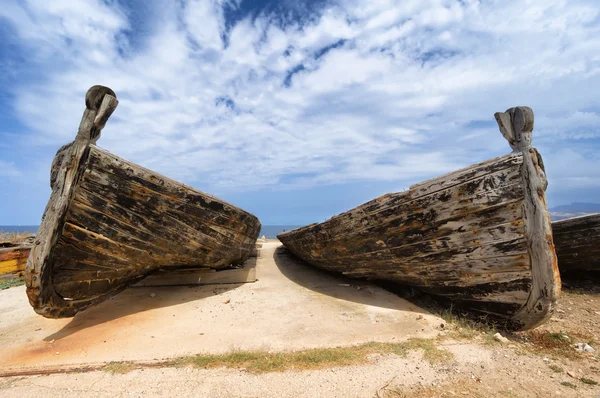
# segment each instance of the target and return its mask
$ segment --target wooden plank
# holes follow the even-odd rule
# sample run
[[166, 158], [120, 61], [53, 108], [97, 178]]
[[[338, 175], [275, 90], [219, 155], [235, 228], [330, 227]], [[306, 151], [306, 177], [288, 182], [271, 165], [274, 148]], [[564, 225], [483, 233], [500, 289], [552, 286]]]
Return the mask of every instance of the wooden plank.
[[134, 287], [167, 286], [200, 285], [227, 284], [251, 283], [256, 281], [256, 267], [243, 267], [243, 268], [220, 270], [211, 270], [201, 269], [197, 270], [191, 269], [163, 272], [150, 275], [133, 286]]
[[221, 270], [217, 270], [209, 268], [195, 268], [167, 269], [161, 269], [151, 274], [144, 279], [137, 283], [134, 287], [159, 286], [199, 285], [222, 284], [250, 283], [256, 281], [256, 266], [257, 262], [256, 258], [248, 258], [241, 267], [237, 268]]

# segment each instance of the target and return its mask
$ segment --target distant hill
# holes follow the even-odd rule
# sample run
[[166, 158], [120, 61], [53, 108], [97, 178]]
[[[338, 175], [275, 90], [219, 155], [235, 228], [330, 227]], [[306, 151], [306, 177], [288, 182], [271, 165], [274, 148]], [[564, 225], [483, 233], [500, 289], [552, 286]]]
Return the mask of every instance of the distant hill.
[[600, 213], [600, 204], [596, 203], [587, 203], [575, 202], [568, 205], [562, 205], [554, 207], [549, 209], [552, 221], [555, 221], [573, 217], [582, 216], [587, 214]]

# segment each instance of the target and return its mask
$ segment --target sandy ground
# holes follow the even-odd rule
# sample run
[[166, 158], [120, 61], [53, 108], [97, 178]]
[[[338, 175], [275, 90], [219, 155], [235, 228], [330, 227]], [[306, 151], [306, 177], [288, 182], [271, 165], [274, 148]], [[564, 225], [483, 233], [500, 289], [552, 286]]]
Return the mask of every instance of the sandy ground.
[[[254, 300], [281, 310], [271, 312], [271, 331], [254, 312], [260, 332], [253, 331], [254, 323], [243, 324], [236, 320], [237, 311], [223, 310], [214, 318], [206, 318], [201, 330], [209, 330], [212, 321], [227, 328], [243, 328], [243, 332], [255, 339], [266, 333], [262, 342], [272, 339], [267, 346], [272, 349], [323, 346], [370, 340], [392, 341], [418, 335], [429, 337], [438, 349], [452, 353], [451, 360], [431, 364], [419, 349], [411, 350], [406, 358], [388, 354], [371, 354], [365, 364], [323, 369], [254, 374], [242, 369], [201, 369], [190, 367], [139, 368], [124, 374], [115, 374], [105, 371], [0, 378], [0, 397], [37, 397], [41, 396], [82, 397], [161, 397], [165, 396], [198, 397], [555, 397], [600, 397], [600, 386], [583, 383], [582, 378], [600, 383], [600, 286], [596, 284], [566, 290], [554, 318], [536, 331], [509, 335], [509, 343], [496, 342], [486, 328], [473, 328], [462, 322], [451, 322], [439, 333], [435, 326], [441, 320], [368, 284], [362, 290], [338, 285], [346, 283], [318, 273], [313, 275], [289, 257], [275, 252], [273, 243], [265, 246], [259, 266], [261, 284], [245, 285], [216, 296], [208, 296], [194, 302], [201, 310], [209, 299], [215, 307], [228, 308], [232, 305], [253, 311], [237, 303], [244, 288]], [[568, 334], [572, 339], [589, 342], [597, 351], [592, 354], [578, 354], [568, 347], [575, 355], [532, 344], [533, 335]], [[146, 330], [145, 323], [161, 317], [161, 327], [181, 334], [183, 329], [172, 329], [166, 312], [188, 303], [150, 307], [144, 310], [155, 316], [135, 318], [137, 312], [130, 310], [126, 318], [133, 316], [139, 324], [124, 325], [126, 330]], [[6, 324], [0, 324], [0, 341], [4, 355], [9, 337], [20, 341]], [[140, 349], [163, 351], [164, 340], [157, 340], [155, 345], [128, 340]], [[103, 323], [94, 323], [64, 337], [87, 333]], [[201, 345], [205, 351], [221, 352], [224, 348]], [[425, 319], [418, 320], [426, 327], [415, 328], [414, 322], [423, 312]], [[301, 325], [311, 325], [312, 331], [293, 331]], [[88, 343], [88, 352], [99, 342], [93, 340]], [[278, 274], [285, 276], [277, 286], [271, 279], [279, 280]], [[22, 294], [21, 290], [12, 287], [10, 294]], [[114, 336], [123, 336], [122, 330], [113, 330]], [[114, 304], [108, 302], [101, 312], [106, 311]], [[166, 330], [161, 338], [171, 341]], [[232, 298], [229, 305], [222, 304], [225, 298]], [[179, 345], [187, 345], [190, 341], [182, 339]], [[344, 313], [354, 314], [350, 322]], [[277, 292], [286, 285], [285, 295]], [[0, 299], [4, 302], [7, 296], [3, 291]], [[282, 333], [291, 333], [287, 341]], [[247, 345], [263, 347], [265, 343]], [[155, 340], [160, 330], [154, 330]], [[376, 304], [371, 296], [379, 297]], [[145, 296], [135, 297], [143, 301]]]
[[[130, 288], [111, 299], [70, 319], [52, 320], [36, 315], [29, 305], [23, 286], [0, 291], [0, 345], [2, 349], [0, 360], [0, 373], [12, 369], [119, 361], [149, 361], [198, 353], [222, 353], [234, 350], [287, 350], [355, 344], [369, 341], [396, 342], [415, 337], [436, 337], [443, 320], [379, 287], [328, 275], [301, 264], [291, 257], [276, 250], [280, 245], [277, 240], [264, 244], [257, 262], [257, 281], [253, 283], [188, 287]], [[423, 316], [421, 320], [416, 319], [417, 314]]]

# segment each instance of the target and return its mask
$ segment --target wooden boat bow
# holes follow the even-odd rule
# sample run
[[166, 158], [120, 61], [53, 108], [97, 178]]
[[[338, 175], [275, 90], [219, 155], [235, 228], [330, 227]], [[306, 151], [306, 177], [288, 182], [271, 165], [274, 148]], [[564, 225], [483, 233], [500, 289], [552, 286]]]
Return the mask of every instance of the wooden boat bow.
[[554, 247], [550, 215], [548, 211], [545, 193], [548, 184], [541, 155], [531, 146], [534, 123], [534, 114], [530, 107], [509, 108], [506, 112], [494, 114], [501, 132], [508, 141], [513, 150], [522, 153], [523, 159], [521, 173], [524, 189], [523, 216], [525, 220], [525, 233], [530, 260], [532, 276], [532, 283], [529, 296], [523, 308], [512, 317], [513, 322], [526, 328], [534, 328], [549, 319], [553, 312], [555, 304], [560, 295], [561, 289], [561, 283], [558, 262]]
[[175, 181], [111, 154], [95, 145], [106, 123], [118, 104], [115, 93], [107, 87], [94, 86], [88, 90], [85, 100], [86, 106], [75, 141], [59, 149], [53, 161], [50, 176], [52, 192], [27, 263], [26, 272], [27, 295], [32, 306], [37, 313], [49, 318], [68, 317], [106, 299], [160, 269], [175, 269], [200, 266], [219, 269], [242, 263], [250, 254], [260, 230], [260, 223], [255, 216], [219, 199]]
[[313, 224], [278, 235], [283, 244], [295, 255], [311, 265], [352, 277], [388, 281], [409, 285], [438, 296], [451, 299], [462, 307], [502, 322], [510, 329], [527, 329], [535, 327], [550, 317], [560, 293], [560, 282], [545, 195], [547, 183], [541, 155], [530, 145], [534, 121], [532, 109], [525, 107], [515, 107], [495, 115], [501, 132], [513, 149], [513, 153], [472, 165], [460, 170], [413, 185], [408, 191], [388, 194], [318, 224]]

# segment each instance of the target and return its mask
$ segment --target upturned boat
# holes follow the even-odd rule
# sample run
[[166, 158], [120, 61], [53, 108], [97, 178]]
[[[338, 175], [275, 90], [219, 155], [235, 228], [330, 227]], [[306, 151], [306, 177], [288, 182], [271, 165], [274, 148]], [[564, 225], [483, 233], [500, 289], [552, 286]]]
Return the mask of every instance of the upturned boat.
[[576, 217], [553, 222], [552, 227], [559, 267], [561, 273], [573, 271], [600, 271], [600, 213]]
[[534, 119], [532, 110], [527, 107], [515, 107], [495, 114], [501, 132], [513, 149], [513, 153], [485, 161], [451, 173], [411, 186], [408, 191], [388, 194], [373, 200], [321, 223], [313, 224], [277, 235], [290, 252], [312, 266], [353, 277], [395, 282], [411, 286], [453, 301], [457, 306], [501, 322], [508, 328], [522, 330], [535, 327], [550, 318], [560, 293], [561, 286], [545, 194], [547, 183], [542, 159], [538, 151], [530, 146]]
[[107, 87], [95, 86], [88, 90], [85, 100], [86, 107], [75, 140], [58, 151], [51, 167], [51, 195], [27, 263], [26, 276], [27, 296], [36, 313], [50, 318], [69, 317], [93, 305], [101, 302], [158, 270], [203, 267], [222, 269], [243, 263], [253, 249], [260, 230], [260, 222], [255, 216], [224, 201], [137, 165], [96, 146], [101, 131], [118, 104], [115, 93]]

